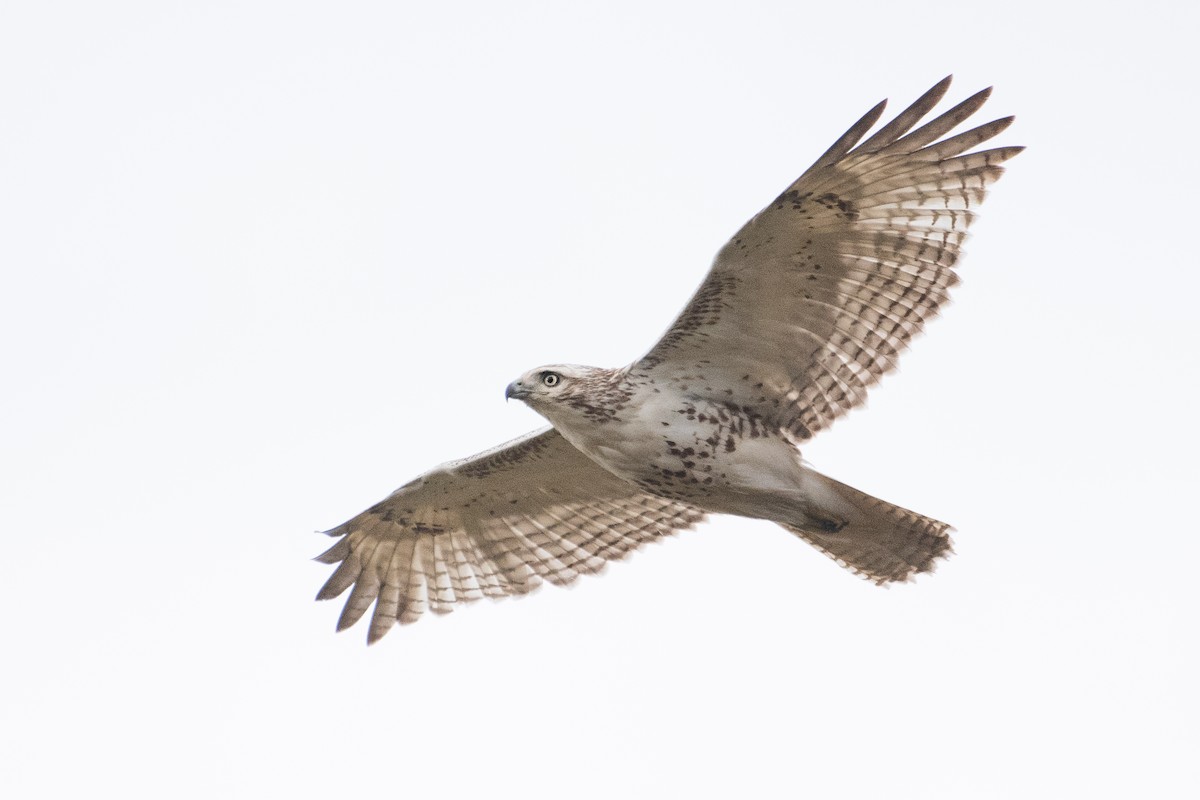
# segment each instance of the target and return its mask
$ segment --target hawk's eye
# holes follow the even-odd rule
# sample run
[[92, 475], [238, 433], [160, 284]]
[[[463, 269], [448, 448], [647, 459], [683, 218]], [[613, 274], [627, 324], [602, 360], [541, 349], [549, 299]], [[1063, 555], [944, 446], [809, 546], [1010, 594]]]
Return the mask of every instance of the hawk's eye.
[[553, 387], [559, 384], [561, 380], [561, 376], [553, 372], [547, 372], [543, 374], [542, 381], [545, 386], [549, 387]]

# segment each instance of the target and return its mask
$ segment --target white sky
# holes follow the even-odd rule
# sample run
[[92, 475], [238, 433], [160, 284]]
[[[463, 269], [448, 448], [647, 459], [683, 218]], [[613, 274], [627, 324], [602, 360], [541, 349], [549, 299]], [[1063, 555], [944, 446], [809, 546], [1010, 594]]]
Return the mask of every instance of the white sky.
[[[1195, 183], [1196, 5], [1142, 2], [1124, 12], [1054, 3], [912, 4], [694, 3], [583, 7], [565, 3], [41, 3], [7, 4], [0, 14], [0, 295], [3, 698], [0, 714], [0, 788], [7, 797], [713, 797], [930, 798], [1193, 797], [1200, 779], [1197, 472], [1196, 261], [1189, 231]], [[840, 480], [956, 525], [957, 555], [934, 576], [886, 591], [856, 579], [771, 525], [725, 517], [579, 584], [398, 629], [368, 650], [363, 626], [334, 635], [339, 604], [311, 602], [330, 568], [308, 561], [329, 544], [319, 535], [433, 464], [480, 450], [542, 424], [529, 409], [502, 400], [505, 383], [527, 368], [555, 360], [620, 366], [644, 351], [687, 299], [719, 246], [881, 97], [898, 110], [950, 71], [952, 103], [991, 83], [998, 88], [980, 119], [1019, 115], [1001, 143], [1029, 145], [983, 207], [954, 303], [871, 400], [805, 451], [806, 458]]]

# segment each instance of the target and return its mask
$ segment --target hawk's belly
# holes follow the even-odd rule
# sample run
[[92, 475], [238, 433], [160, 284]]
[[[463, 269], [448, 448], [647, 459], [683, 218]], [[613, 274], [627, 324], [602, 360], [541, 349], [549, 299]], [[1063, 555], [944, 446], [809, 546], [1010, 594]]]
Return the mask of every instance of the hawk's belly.
[[643, 405], [631, 414], [628, 407], [619, 419], [578, 431], [559, 430], [573, 443], [609, 471], [654, 494], [688, 502], [706, 510], [721, 513], [745, 513], [744, 504], [749, 498], [760, 504], [763, 493], [793, 495], [802, 484], [799, 453], [791, 443], [756, 419], [726, 407], [699, 400], [679, 400]]

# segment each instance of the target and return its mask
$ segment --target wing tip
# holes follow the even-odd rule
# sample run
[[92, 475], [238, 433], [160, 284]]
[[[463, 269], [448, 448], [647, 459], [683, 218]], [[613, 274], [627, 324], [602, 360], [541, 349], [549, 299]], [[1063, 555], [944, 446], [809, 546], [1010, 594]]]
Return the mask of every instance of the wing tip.
[[343, 561], [350, 555], [350, 540], [347, 538], [341, 538], [326, 550], [313, 558], [312, 560], [319, 563], [330, 565]]
[[994, 87], [988, 86], [976, 92], [960, 103], [953, 109], [949, 113], [960, 110], [967, 111], [967, 117], [971, 114], [985, 103], [990, 97], [993, 91]]
[[314, 598], [315, 601], [326, 601], [334, 599], [346, 590], [343, 589], [335, 591], [327, 582], [318, 592]]

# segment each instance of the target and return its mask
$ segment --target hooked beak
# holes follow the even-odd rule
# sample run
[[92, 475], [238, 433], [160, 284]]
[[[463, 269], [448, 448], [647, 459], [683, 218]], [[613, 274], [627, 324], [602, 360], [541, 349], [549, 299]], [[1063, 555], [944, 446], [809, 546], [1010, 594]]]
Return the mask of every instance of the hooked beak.
[[505, 393], [506, 402], [508, 399], [515, 398], [521, 400], [528, 396], [529, 392], [526, 386], [519, 380], [511, 382], [506, 388]]

